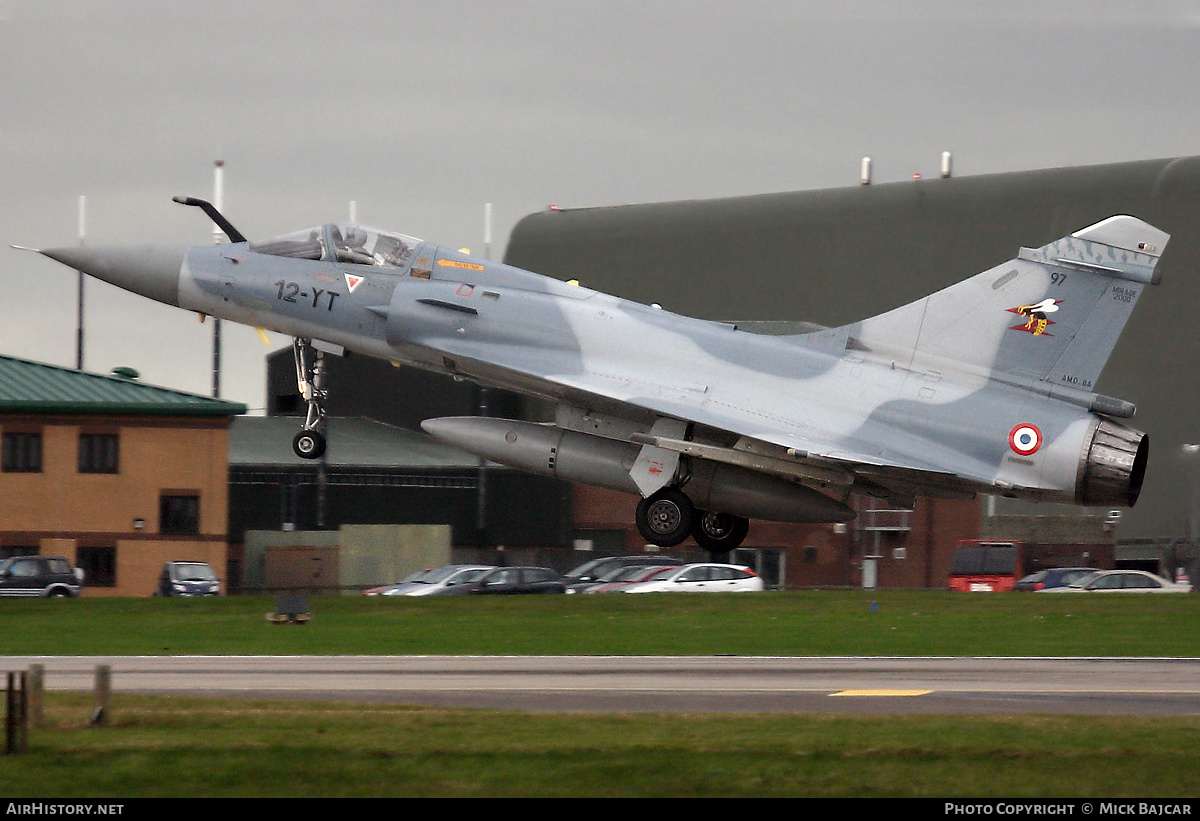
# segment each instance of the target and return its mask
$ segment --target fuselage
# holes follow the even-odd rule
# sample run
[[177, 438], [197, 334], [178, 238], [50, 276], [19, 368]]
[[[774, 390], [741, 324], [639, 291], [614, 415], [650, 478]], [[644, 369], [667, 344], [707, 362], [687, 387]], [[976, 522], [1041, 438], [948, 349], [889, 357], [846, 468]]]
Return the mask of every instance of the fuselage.
[[[972, 373], [897, 364], [894, 357], [827, 344], [820, 336], [782, 337], [747, 333], [732, 325], [689, 318], [429, 244], [417, 245], [405, 267], [391, 268], [327, 260], [287, 259], [255, 252], [240, 244], [190, 249], [181, 270], [178, 303], [181, 307], [298, 337], [319, 339], [352, 351], [590, 407], [629, 405], [684, 419], [703, 418], [709, 426], [808, 452], [805, 443], [846, 442], [846, 452], [861, 453], [865, 445], [886, 467], [893, 453], [920, 454], [932, 471], [953, 463], [962, 489], [991, 492], [1016, 488], [1021, 495], [1073, 501], [1081, 446], [1096, 418], [1088, 410]], [[1045, 440], [1036, 453], [1021, 457], [1010, 449], [1007, 433], [1019, 424], [1035, 425]], [[827, 446], [821, 456], [838, 458]]]
[[[1140, 436], [1126, 443], [1126, 428], [1089, 410], [1096, 396], [1067, 386], [1047, 388], [995, 376], [976, 356], [959, 363], [942, 352], [937, 359], [856, 336], [856, 325], [788, 337], [759, 335], [728, 324], [690, 318], [396, 234], [350, 225], [328, 225], [263, 242], [178, 249], [56, 249], [42, 253], [130, 290], [179, 307], [343, 349], [544, 397], [560, 403], [559, 426], [574, 433], [617, 442], [619, 447], [581, 440], [588, 455], [617, 466], [604, 474], [608, 486], [629, 490], [629, 462], [658, 419], [679, 420], [680, 438], [707, 448], [679, 451], [732, 469], [724, 485], [754, 485], [750, 473], [766, 474], [773, 484], [761, 491], [776, 500], [841, 481], [839, 496], [856, 484], [870, 492], [964, 497], [980, 492], [1076, 503], [1133, 504], [1146, 458]], [[1112, 490], [1099, 474], [1113, 459], [1121, 464]], [[456, 444], [482, 452], [471, 443], [492, 434], [478, 427]], [[761, 515], [745, 493], [739, 515]], [[834, 516], [817, 500], [810, 516]], [[659, 441], [658, 451], [684, 445]], [[580, 480], [601, 475], [583, 468]]]

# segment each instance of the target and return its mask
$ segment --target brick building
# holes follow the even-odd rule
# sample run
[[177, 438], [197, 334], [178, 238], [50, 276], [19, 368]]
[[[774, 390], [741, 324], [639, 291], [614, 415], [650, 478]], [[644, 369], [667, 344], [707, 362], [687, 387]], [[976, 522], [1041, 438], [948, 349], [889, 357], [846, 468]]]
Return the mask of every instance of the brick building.
[[[977, 536], [980, 525], [979, 506], [975, 501], [919, 499], [914, 510], [892, 510], [870, 499], [852, 497], [851, 503], [859, 513], [857, 520], [846, 524], [798, 524], [753, 520], [747, 539], [732, 558], [736, 562], [753, 567], [770, 585], [790, 588], [860, 586], [899, 588], [945, 588], [956, 541]], [[630, 516], [637, 499], [631, 495], [584, 485], [574, 485], [572, 494], [574, 531], [577, 549], [582, 541], [595, 556], [639, 552], [647, 549]], [[689, 541], [664, 552], [696, 561], [708, 561], [708, 554]]]
[[164, 561], [185, 559], [205, 561], [223, 575], [228, 551], [228, 430], [231, 417], [245, 412], [246, 406], [142, 384], [135, 379], [103, 376], [0, 355], [0, 437], [2, 444], [0, 487], [0, 556], [31, 554], [64, 556], [86, 571], [84, 595], [151, 595]]

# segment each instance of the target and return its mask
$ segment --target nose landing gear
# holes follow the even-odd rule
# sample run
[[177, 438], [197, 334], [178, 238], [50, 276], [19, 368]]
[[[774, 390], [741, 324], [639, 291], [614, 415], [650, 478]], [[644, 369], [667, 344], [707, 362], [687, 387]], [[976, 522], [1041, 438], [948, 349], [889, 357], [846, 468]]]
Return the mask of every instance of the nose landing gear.
[[326, 451], [326, 439], [320, 428], [324, 428], [325, 412], [324, 403], [329, 393], [324, 388], [325, 372], [323, 351], [314, 348], [308, 339], [294, 338], [293, 351], [296, 368], [298, 388], [307, 405], [306, 417], [302, 430], [294, 437], [292, 445], [296, 455], [305, 459], [319, 459]]
[[292, 446], [297, 456], [307, 459], [316, 459], [321, 457], [326, 449], [326, 440], [323, 434], [315, 430], [300, 430], [293, 439]]

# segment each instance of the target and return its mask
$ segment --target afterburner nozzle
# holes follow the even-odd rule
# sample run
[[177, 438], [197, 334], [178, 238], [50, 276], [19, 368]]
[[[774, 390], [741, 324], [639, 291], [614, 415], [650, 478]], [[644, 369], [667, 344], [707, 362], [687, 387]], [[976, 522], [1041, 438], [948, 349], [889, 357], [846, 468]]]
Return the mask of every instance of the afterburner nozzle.
[[142, 245], [138, 246], [76, 246], [40, 250], [41, 254], [82, 272], [127, 290], [170, 305], [178, 305], [180, 271], [187, 252], [186, 246], [165, 246]]

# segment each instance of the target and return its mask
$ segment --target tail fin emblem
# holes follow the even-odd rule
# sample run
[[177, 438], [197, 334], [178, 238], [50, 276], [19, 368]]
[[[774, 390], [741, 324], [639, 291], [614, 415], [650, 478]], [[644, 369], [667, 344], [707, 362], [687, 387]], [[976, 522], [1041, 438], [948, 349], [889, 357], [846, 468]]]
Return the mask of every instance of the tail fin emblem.
[[1007, 309], [1011, 313], [1026, 317], [1028, 321], [1021, 325], [1013, 326], [1009, 329], [1024, 331], [1036, 335], [1054, 336], [1046, 332], [1048, 327], [1056, 323], [1048, 319], [1048, 314], [1056, 312], [1062, 301], [1057, 301], [1052, 298], [1047, 298], [1036, 304]]

